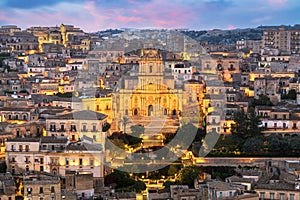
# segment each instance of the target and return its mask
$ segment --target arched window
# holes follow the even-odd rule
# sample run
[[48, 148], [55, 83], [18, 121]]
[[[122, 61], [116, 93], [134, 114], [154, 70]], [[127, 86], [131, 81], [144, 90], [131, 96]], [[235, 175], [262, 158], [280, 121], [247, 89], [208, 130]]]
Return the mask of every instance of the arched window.
[[150, 66], [149, 71], [151, 74], [153, 72], [153, 68], [151, 64]]

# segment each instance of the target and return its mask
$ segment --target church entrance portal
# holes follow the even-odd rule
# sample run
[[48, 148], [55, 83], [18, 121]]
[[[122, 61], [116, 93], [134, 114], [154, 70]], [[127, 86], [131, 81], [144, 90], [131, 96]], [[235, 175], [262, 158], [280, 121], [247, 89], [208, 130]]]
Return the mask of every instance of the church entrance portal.
[[148, 116], [153, 116], [153, 105], [149, 105], [148, 108]]

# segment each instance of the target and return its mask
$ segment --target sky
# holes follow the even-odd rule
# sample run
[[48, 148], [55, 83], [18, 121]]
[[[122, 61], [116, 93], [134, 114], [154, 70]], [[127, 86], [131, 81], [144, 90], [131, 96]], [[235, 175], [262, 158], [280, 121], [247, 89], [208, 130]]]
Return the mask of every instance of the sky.
[[94, 32], [99, 30], [121, 28], [165, 28], [169, 29], [180, 28], [186, 28], [196, 30], [221, 29], [229, 29], [255, 27], [262, 25], [292, 25], [300, 23], [300, 1], [296, 0], [44, 0], [0, 0], [0, 25], [14, 24], [24, 29], [34, 26], [58, 26], [61, 24], [72, 24], [82, 29], [86, 32]]

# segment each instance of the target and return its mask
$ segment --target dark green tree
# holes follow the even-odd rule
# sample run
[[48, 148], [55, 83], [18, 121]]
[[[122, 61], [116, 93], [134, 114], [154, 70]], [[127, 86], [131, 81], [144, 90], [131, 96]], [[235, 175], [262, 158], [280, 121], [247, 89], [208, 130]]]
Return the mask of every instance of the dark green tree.
[[194, 166], [188, 166], [186, 167], [181, 170], [180, 179], [180, 183], [183, 185], [187, 185], [191, 188], [194, 188], [194, 180], [198, 177], [199, 173], [198, 169]]
[[234, 119], [235, 123], [232, 128], [232, 133], [244, 139], [246, 139], [252, 137], [260, 136], [261, 134], [261, 129], [259, 126], [259, 125], [261, 122], [259, 118], [255, 113], [254, 109], [252, 107], [249, 111], [249, 113], [245, 113], [243, 110], [239, 111], [235, 114]]
[[263, 152], [264, 146], [264, 139], [263, 141], [262, 137], [255, 137], [251, 138], [248, 138], [245, 142], [242, 148], [242, 151], [245, 153], [249, 155], [253, 155], [258, 154]]
[[256, 106], [272, 106], [273, 104], [269, 97], [265, 95], [261, 95], [260, 94], [259, 99], [254, 99], [253, 104], [254, 108]]
[[268, 152], [274, 155], [283, 155], [290, 154], [291, 146], [287, 140], [281, 136], [276, 135], [272, 134], [274, 135], [270, 135], [266, 140], [268, 145]]
[[294, 155], [298, 155], [296, 156], [300, 155], [300, 137], [298, 136], [294, 137], [293, 137], [289, 139], [290, 149], [291, 147], [291, 153]]
[[281, 98], [284, 99], [296, 100], [297, 93], [295, 89], [290, 89], [292, 90], [289, 90], [288, 94], [282, 94]]
[[106, 123], [103, 124], [102, 131], [105, 132], [109, 130], [111, 126], [110, 124], [106, 122]]

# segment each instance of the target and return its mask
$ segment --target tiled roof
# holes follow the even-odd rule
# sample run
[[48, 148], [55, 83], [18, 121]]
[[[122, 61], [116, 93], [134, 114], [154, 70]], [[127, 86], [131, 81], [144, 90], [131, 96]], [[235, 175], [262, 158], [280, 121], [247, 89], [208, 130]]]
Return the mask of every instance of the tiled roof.
[[54, 118], [59, 119], [67, 119], [84, 120], [102, 120], [108, 117], [107, 116], [107, 115], [100, 113], [92, 111], [86, 110], [82, 110], [84, 111], [79, 111], [67, 114], [61, 115]]
[[60, 143], [64, 144], [67, 143], [68, 139], [68, 137], [61, 137], [47, 136], [43, 136], [45, 137], [41, 137], [41, 143]]
[[98, 144], [92, 144], [81, 142], [75, 142], [77, 143], [72, 143], [67, 146], [66, 149], [68, 151], [101, 151], [103, 150], [102, 145]]

